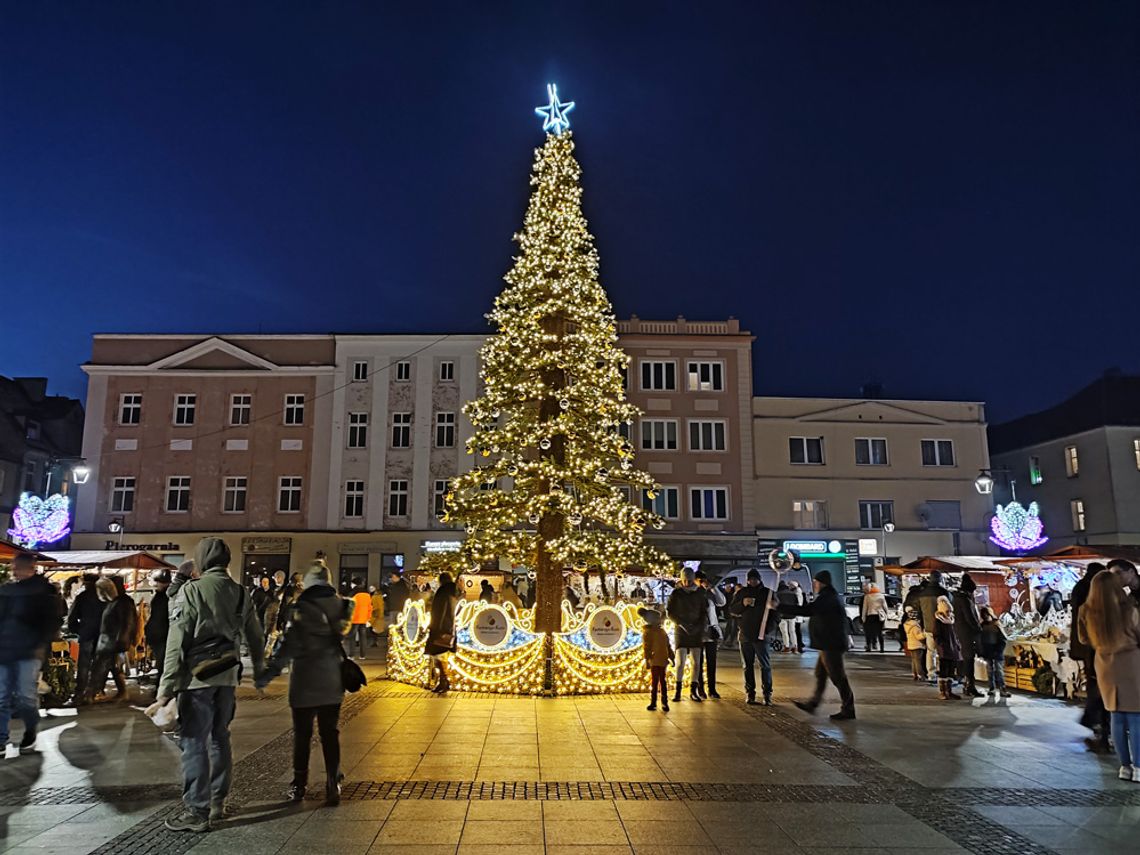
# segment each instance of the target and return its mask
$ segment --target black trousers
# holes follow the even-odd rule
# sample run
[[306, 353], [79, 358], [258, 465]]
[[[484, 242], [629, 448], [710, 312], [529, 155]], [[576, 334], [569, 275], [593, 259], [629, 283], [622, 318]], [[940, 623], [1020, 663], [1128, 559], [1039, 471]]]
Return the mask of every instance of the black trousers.
[[1081, 725], [1091, 730], [1100, 728], [1099, 736], [1102, 742], [1107, 744], [1110, 730], [1110, 714], [1106, 711], [1100, 691], [1095, 668], [1095, 653], [1091, 650], [1084, 659], [1084, 665], [1086, 681], [1086, 705], [1080, 721]]
[[868, 616], [864, 622], [866, 649], [869, 651], [879, 650], [884, 651], [883, 626], [883, 619], [876, 614]]
[[797, 649], [801, 654], [804, 650], [802, 623], [798, 622], [795, 625], [795, 632], [797, 644]]
[[815, 670], [816, 687], [810, 705], [814, 708], [820, 703], [828, 680], [834, 685], [840, 694], [843, 712], [854, 712], [854, 697], [845, 671], [843, 651], [824, 651], [820, 650]]
[[960, 675], [962, 678], [964, 687], [967, 691], [976, 690], [975, 681], [975, 667], [976, 651], [973, 643], [962, 643], [962, 659], [960, 665]]
[[80, 699], [87, 696], [92, 679], [95, 657], [96, 639], [89, 640], [81, 640], [79, 644], [78, 659], [76, 673], [76, 683], [75, 696]]
[[707, 676], [707, 684], [703, 677], [700, 681], [700, 685], [707, 688], [707, 692], [716, 692], [717, 652], [719, 648], [720, 640], [715, 641], [708, 641], [704, 643], [705, 654], [704, 657], [704, 664], [705, 676]]
[[294, 732], [293, 755], [294, 783], [303, 786], [307, 784], [311, 745], [313, 736], [313, 723], [316, 719], [328, 780], [335, 780], [339, 772], [340, 747], [338, 727], [340, 704], [313, 707], [292, 708], [292, 715]]

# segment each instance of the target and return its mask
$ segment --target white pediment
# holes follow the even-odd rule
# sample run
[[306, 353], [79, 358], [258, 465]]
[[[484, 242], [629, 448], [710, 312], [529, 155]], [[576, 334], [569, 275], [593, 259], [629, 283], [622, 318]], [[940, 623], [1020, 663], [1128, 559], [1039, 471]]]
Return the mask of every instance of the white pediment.
[[157, 370], [186, 369], [201, 370], [264, 370], [269, 371], [278, 368], [276, 364], [247, 350], [215, 336], [204, 340], [152, 363], [146, 368]]
[[892, 402], [873, 401], [856, 401], [800, 414], [796, 418], [802, 421], [853, 423], [924, 424], [935, 425], [947, 424], [946, 420], [907, 406]]

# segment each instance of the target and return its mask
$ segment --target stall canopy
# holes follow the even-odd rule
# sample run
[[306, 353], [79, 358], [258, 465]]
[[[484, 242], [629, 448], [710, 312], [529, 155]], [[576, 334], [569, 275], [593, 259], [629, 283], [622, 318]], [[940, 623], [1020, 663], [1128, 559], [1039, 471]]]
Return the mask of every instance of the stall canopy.
[[935, 571], [944, 573], [981, 572], [991, 572], [1006, 573], [1007, 568], [995, 563], [995, 559], [984, 556], [925, 556], [903, 565], [895, 565], [883, 567], [884, 572], [897, 576], [908, 575], [927, 575]]
[[0, 538], [0, 562], [8, 562], [18, 554], [25, 553], [30, 553], [39, 562], [47, 560], [45, 555], [34, 550], [26, 548], [5, 539]]
[[93, 569], [97, 568], [118, 569], [151, 570], [166, 568], [175, 569], [172, 565], [147, 552], [137, 551], [93, 550], [73, 550], [71, 551], [49, 552], [43, 553], [55, 566], [47, 566], [47, 570], [78, 569]]
[[1114, 559], [1124, 559], [1140, 565], [1140, 546], [1121, 545], [1099, 546], [1075, 545], [1067, 546], [1047, 554], [995, 559], [998, 563], [1011, 566], [1022, 564], [1047, 562], [1087, 564], [1096, 561], [1104, 563]]

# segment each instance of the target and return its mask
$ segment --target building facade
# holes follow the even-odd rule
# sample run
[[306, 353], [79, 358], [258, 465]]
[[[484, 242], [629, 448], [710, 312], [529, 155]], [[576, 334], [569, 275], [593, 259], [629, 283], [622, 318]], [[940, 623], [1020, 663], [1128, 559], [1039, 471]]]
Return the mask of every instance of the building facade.
[[[81, 548], [142, 547], [179, 561], [205, 533], [223, 535], [245, 574], [299, 568], [320, 554], [343, 576], [361, 576], [377, 583], [387, 570], [416, 566], [421, 555], [458, 541], [460, 533], [438, 521], [448, 480], [472, 464], [462, 449], [471, 429], [461, 405], [478, 395], [480, 335], [131, 336], [97, 335], [89, 364], [88, 419], [83, 448], [93, 484], [78, 516], [76, 542]], [[664, 487], [652, 504], [668, 520], [665, 529], [650, 536], [675, 557], [726, 567], [753, 555], [751, 456], [751, 336], [733, 319], [719, 322], [643, 321], [635, 317], [619, 323], [620, 343], [631, 357], [627, 395], [645, 414], [632, 428], [637, 464], [654, 474]]]
[[1004, 503], [1015, 496], [1023, 504], [1035, 502], [1051, 545], [1140, 545], [1140, 376], [1112, 375], [1102, 378], [1052, 408], [990, 428], [990, 442], [994, 461], [995, 501]]
[[835, 582], [851, 592], [859, 591], [864, 578], [882, 578], [875, 568], [928, 555], [975, 555], [995, 552], [987, 543], [990, 497], [979, 495], [973, 483], [980, 470], [989, 466], [984, 406], [979, 403], [892, 400], [759, 397], [752, 402], [755, 493], [754, 528], [761, 557], [772, 549], [793, 548], [815, 569], [830, 569]]

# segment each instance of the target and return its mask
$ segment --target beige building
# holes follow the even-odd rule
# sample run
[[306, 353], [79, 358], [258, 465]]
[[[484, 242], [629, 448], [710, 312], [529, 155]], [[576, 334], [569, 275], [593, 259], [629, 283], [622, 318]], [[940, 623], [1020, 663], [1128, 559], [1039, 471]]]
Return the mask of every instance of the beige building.
[[987, 542], [991, 497], [979, 495], [973, 484], [980, 470], [989, 466], [984, 407], [981, 403], [807, 398], [759, 397], [752, 400], [755, 507], [754, 525], [760, 555], [785, 547], [796, 549], [813, 569], [830, 569], [837, 585], [857, 592], [864, 578], [880, 576], [875, 567], [927, 555], [986, 554], [996, 551]]
[[[415, 566], [422, 555], [459, 539], [459, 533], [438, 521], [448, 479], [471, 464], [461, 449], [471, 430], [461, 406], [478, 393], [478, 353], [482, 335], [199, 336], [167, 335], [96, 335], [91, 359], [84, 450], [93, 474], [78, 511], [74, 547], [140, 546], [178, 560], [206, 533], [225, 536], [239, 566], [247, 573], [299, 568], [320, 553], [345, 577], [357, 575], [378, 583], [386, 570]], [[652, 472], [664, 487], [653, 503], [669, 523], [652, 537], [679, 560], [702, 559], [712, 569], [727, 569], [754, 556], [752, 479], [746, 477], [753, 444], [748, 424], [751, 399], [751, 336], [733, 319], [719, 322], [643, 321], [635, 317], [619, 323], [621, 346], [631, 355], [628, 395], [646, 414], [632, 429], [638, 464]], [[122, 526], [122, 536], [108, 532], [112, 522]]]

